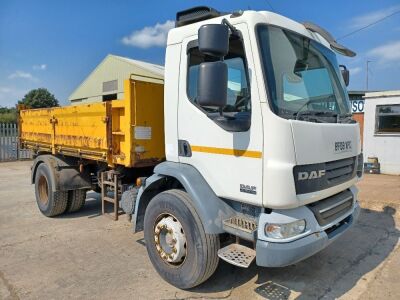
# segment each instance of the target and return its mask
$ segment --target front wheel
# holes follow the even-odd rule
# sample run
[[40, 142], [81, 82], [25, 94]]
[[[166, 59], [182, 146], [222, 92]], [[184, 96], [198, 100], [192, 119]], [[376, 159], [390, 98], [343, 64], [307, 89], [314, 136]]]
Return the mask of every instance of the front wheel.
[[153, 265], [162, 278], [174, 286], [184, 289], [195, 287], [205, 281], [213, 274], [217, 267], [218, 263], [219, 236], [205, 233], [204, 228], [190, 198], [186, 192], [179, 190], [170, 190], [159, 194], [151, 200], [146, 210], [144, 222], [144, 233], [148, 254]]

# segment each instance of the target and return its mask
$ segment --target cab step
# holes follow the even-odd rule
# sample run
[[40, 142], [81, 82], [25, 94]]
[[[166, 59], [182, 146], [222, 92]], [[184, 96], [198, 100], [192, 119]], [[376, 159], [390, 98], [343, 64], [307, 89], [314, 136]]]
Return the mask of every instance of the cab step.
[[246, 240], [250, 241], [254, 241], [255, 239], [255, 235], [257, 228], [257, 224], [255, 219], [249, 218], [242, 216], [234, 216], [234, 217], [227, 219], [223, 220], [223, 229], [227, 232], [231, 234], [239, 237]]
[[218, 256], [225, 261], [233, 265], [245, 268], [248, 268], [254, 259], [256, 255], [256, 251], [255, 250], [245, 246], [238, 244], [234, 243], [220, 249], [218, 252]]

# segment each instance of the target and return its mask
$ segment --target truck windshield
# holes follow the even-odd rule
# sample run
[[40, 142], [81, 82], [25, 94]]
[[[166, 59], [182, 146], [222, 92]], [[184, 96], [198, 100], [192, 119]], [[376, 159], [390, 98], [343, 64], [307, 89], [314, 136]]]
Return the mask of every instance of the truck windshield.
[[274, 26], [260, 25], [257, 30], [263, 64], [271, 107], [276, 114], [284, 118], [318, 122], [340, 122], [343, 118], [348, 118], [350, 114], [350, 107], [343, 80], [340, 73], [335, 54], [329, 49], [313, 40], [299, 34]]

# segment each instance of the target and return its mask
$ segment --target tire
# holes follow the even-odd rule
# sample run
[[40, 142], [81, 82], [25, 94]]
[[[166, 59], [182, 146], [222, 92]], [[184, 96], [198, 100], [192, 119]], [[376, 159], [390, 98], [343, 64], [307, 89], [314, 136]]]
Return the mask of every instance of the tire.
[[79, 190], [72, 190], [68, 191], [68, 201], [67, 203], [66, 212], [74, 212], [78, 211], [83, 208], [84, 204], [85, 204], [86, 198], [87, 190], [83, 190], [77, 189]]
[[50, 217], [56, 216], [61, 214], [65, 212], [67, 206], [68, 198], [68, 191], [53, 191], [53, 178], [51, 175], [49, 167], [45, 163], [41, 163], [38, 167], [36, 171], [35, 182], [35, 192], [37, 204], [39, 209], [45, 216]]
[[128, 190], [127, 190], [122, 194], [120, 202], [120, 206], [125, 213], [129, 215], [133, 215], [135, 213], [135, 209], [136, 201], [138, 193], [139, 188], [133, 188]]
[[[203, 225], [194, 207], [190, 198], [186, 192], [179, 190], [171, 190], [160, 193], [150, 201], [145, 213], [144, 224], [144, 235], [148, 254], [153, 265], [161, 277], [172, 285], [182, 289], [188, 289], [196, 286], [207, 280], [215, 271], [218, 265], [219, 259], [217, 253], [220, 246], [219, 236], [205, 233]], [[160, 236], [156, 234], [158, 225], [165, 220], [170, 220], [171, 218], [181, 226], [183, 230], [182, 234], [185, 236], [185, 255], [182, 262], [176, 263], [169, 263], [161, 256], [166, 253], [159, 250], [162, 244]]]

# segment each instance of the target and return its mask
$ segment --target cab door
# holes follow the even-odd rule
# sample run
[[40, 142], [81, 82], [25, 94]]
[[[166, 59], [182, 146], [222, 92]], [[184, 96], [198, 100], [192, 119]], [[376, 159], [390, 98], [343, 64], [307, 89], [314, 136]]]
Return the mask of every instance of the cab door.
[[[228, 67], [228, 77], [227, 104], [223, 109], [223, 117], [220, 116], [217, 108], [200, 106], [196, 103], [198, 71], [200, 63], [211, 60], [198, 51], [197, 36], [185, 39], [182, 44], [182, 53], [180, 69], [178, 115], [179, 161], [193, 166], [200, 172], [217, 196], [258, 205], [262, 204], [263, 139], [262, 118], [253, 58], [249, 37], [249, 32], [246, 24], [238, 24], [234, 26], [241, 32], [242, 39], [230, 40], [230, 50], [224, 60]], [[224, 118], [230, 121], [224, 122]]]

